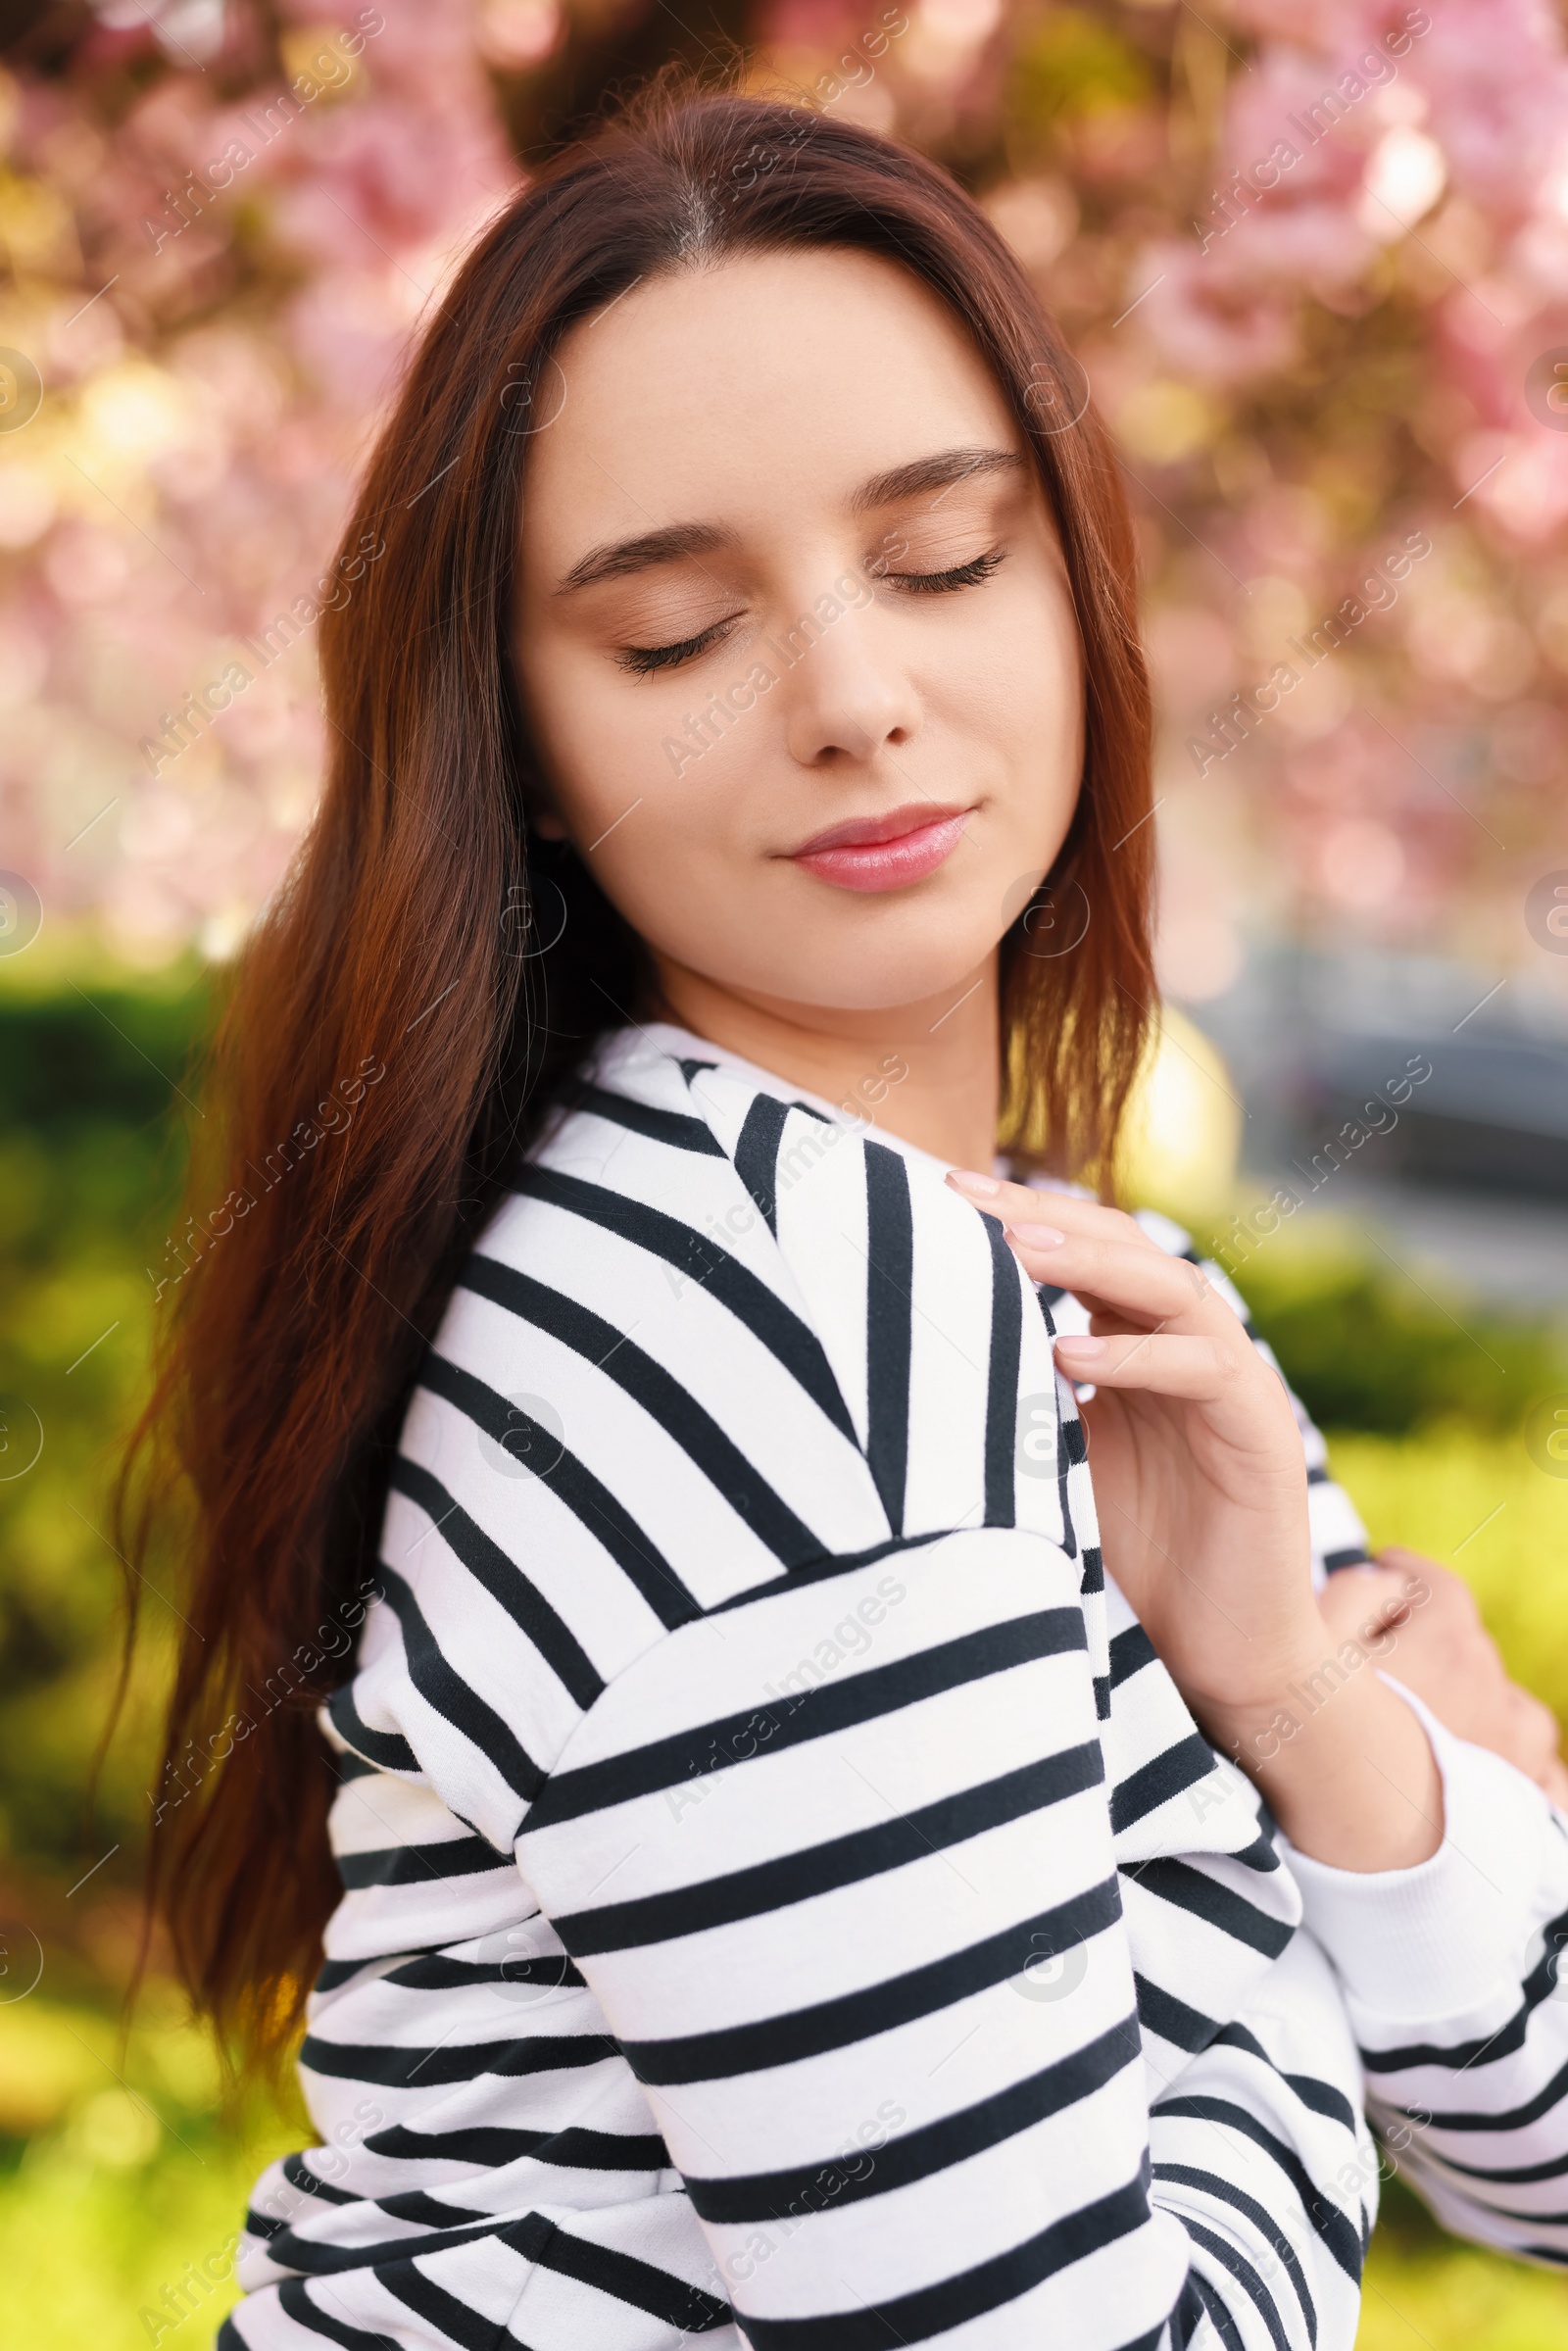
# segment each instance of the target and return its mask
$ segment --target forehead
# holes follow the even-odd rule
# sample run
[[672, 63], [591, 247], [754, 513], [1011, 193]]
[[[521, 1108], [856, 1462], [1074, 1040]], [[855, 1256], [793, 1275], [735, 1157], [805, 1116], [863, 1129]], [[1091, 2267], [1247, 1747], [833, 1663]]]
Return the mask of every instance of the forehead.
[[801, 517], [804, 507], [843, 506], [867, 478], [946, 446], [1023, 447], [1006, 402], [960, 322], [929, 288], [904, 269], [865, 253], [821, 249], [740, 257], [713, 269], [684, 270], [637, 285], [565, 337], [540, 395], [540, 412], [554, 419], [529, 437], [523, 541], [587, 544], [608, 532], [721, 514], [745, 529]]

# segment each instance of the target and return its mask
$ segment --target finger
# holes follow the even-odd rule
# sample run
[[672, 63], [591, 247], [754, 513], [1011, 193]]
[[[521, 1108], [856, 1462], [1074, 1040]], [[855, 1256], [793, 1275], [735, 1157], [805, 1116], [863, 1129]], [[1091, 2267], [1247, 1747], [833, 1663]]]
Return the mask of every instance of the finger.
[[1090, 1335], [1098, 1337], [1146, 1336], [1151, 1326], [1148, 1316], [1136, 1317], [1084, 1290], [1074, 1289], [1073, 1296], [1088, 1315]]
[[1129, 1213], [1074, 1194], [1021, 1184], [973, 1171], [954, 1169], [947, 1174], [947, 1183], [986, 1213], [1000, 1217], [1004, 1223], [1016, 1220], [1049, 1222], [1076, 1234], [1118, 1238], [1157, 1250], [1157, 1247]]
[[1421, 1551], [1410, 1551], [1397, 1543], [1390, 1543], [1378, 1554], [1378, 1561], [1397, 1575], [1404, 1575], [1416, 1587], [1424, 1585], [1437, 1601], [1449, 1601], [1467, 1618], [1479, 1618], [1481, 1611], [1476, 1606], [1476, 1597], [1463, 1578]]
[[1234, 1334], [1240, 1346], [1248, 1344], [1239, 1319], [1195, 1267], [1172, 1257], [1142, 1238], [1134, 1245], [1118, 1239], [1066, 1233], [1047, 1224], [1031, 1220], [1004, 1226], [1005, 1238], [1032, 1280], [1047, 1281], [1099, 1303], [1152, 1324]]
[[1510, 1727], [1514, 1743], [1514, 1758], [1523, 1770], [1540, 1783], [1557, 1755], [1559, 1732], [1555, 1717], [1544, 1703], [1515, 1685], [1510, 1688], [1511, 1711]]
[[1317, 1598], [1320, 1610], [1329, 1626], [1340, 1633], [1354, 1630], [1380, 1631], [1408, 1619], [1412, 1600], [1405, 1577], [1378, 1565], [1340, 1569], [1329, 1576]]
[[1392, 1544], [1382, 1546], [1376, 1554], [1379, 1564], [1400, 1573], [1424, 1573], [1440, 1579], [1452, 1573], [1430, 1556], [1403, 1545]]
[[[946, 1181], [987, 1214], [998, 1215], [1032, 1278], [1069, 1288], [1080, 1297], [1093, 1285], [1093, 1247], [1123, 1248], [1141, 1263], [1159, 1269], [1149, 1278], [1161, 1284], [1160, 1296], [1169, 1301], [1168, 1311], [1137, 1308], [1150, 1321], [1161, 1321], [1196, 1304], [1223, 1305], [1232, 1321], [1240, 1321], [1198, 1263], [1163, 1250], [1129, 1213], [1075, 1195], [1014, 1183], [975, 1171], [950, 1170]], [[1106, 1293], [1128, 1305], [1119, 1289]], [[1073, 1252], [1070, 1268], [1065, 1252]]]
[[1140, 1336], [1060, 1338], [1054, 1342], [1055, 1356], [1070, 1378], [1107, 1388], [1146, 1391], [1198, 1401], [1209, 1401], [1234, 1392], [1238, 1369], [1226, 1351], [1207, 1337], [1149, 1333]]

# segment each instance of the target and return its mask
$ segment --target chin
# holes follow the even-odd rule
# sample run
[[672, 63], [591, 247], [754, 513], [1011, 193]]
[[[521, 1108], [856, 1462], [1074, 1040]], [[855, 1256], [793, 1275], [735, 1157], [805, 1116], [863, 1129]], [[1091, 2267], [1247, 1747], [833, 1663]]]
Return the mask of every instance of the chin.
[[898, 955], [876, 954], [865, 949], [814, 954], [807, 948], [792, 961], [739, 978], [734, 973], [710, 971], [717, 983], [784, 1005], [793, 1003], [825, 1010], [880, 1014], [941, 999], [941, 1009], [967, 989], [996, 943], [991, 934], [978, 935], [970, 946], [956, 945], [951, 927], [945, 927], [942, 938], [933, 938], [924, 952], [902, 942]]

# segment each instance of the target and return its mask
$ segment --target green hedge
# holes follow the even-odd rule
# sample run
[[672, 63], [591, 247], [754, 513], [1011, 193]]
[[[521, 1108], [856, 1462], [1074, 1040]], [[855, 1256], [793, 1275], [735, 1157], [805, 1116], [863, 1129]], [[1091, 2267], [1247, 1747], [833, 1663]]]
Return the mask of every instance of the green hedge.
[[1321, 1427], [1400, 1435], [1451, 1417], [1499, 1433], [1516, 1432], [1539, 1397], [1568, 1388], [1568, 1345], [1561, 1322], [1505, 1317], [1452, 1294], [1442, 1301], [1329, 1228], [1317, 1247], [1307, 1239], [1259, 1250], [1236, 1278], [1261, 1334], [1268, 1340], [1308, 1410]]

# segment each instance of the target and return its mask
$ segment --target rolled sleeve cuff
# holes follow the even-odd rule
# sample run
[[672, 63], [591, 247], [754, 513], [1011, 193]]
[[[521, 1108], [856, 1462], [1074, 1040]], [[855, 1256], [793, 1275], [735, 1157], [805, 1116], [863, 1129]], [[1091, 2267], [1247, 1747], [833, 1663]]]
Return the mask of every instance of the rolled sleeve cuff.
[[1520, 1961], [1532, 1928], [1559, 1902], [1540, 1907], [1540, 1892], [1568, 1870], [1568, 1845], [1555, 1828], [1545, 1794], [1505, 1760], [1447, 1732], [1409, 1690], [1385, 1673], [1380, 1677], [1410, 1705], [1427, 1731], [1442, 1777], [1445, 1817], [1444, 1842], [1430, 1859], [1408, 1870], [1378, 1873], [1346, 1872], [1303, 1855], [1281, 1839], [1303, 1899], [1304, 1922], [1330, 1957], [1353, 2000], [1389, 2019], [1416, 2023], [1481, 2008], [1500, 1991], [1517, 2000]]

